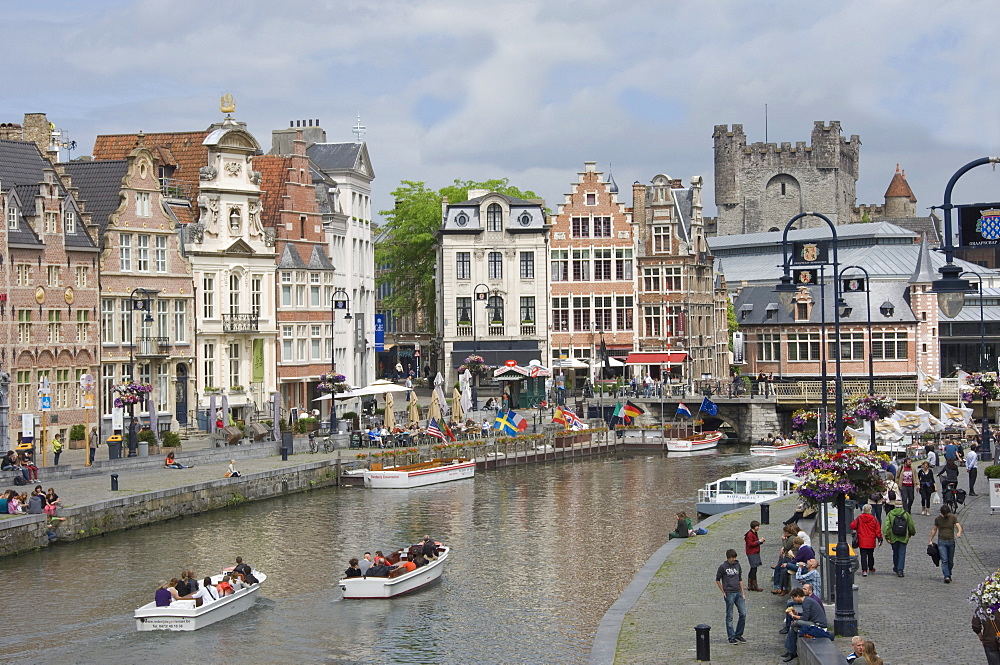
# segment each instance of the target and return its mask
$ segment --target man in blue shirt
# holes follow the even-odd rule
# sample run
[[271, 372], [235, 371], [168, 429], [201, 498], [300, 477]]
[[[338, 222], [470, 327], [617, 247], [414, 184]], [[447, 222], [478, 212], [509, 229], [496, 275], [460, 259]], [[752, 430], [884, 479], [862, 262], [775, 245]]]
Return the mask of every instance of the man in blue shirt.
[[944, 454], [945, 460], [956, 460], [956, 463], [962, 459], [961, 452], [961, 448], [953, 442], [950, 438], [945, 445]]
[[812, 597], [806, 595], [803, 589], [797, 587], [791, 591], [790, 597], [793, 603], [803, 605], [801, 614], [795, 613], [794, 607], [786, 608], [786, 612], [790, 614], [793, 620], [792, 628], [787, 635], [785, 641], [786, 652], [782, 657], [782, 662], [789, 662], [797, 658], [797, 649], [798, 629], [814, 626], [826, 629], [827, 625], [827, 620], [824, 607]]

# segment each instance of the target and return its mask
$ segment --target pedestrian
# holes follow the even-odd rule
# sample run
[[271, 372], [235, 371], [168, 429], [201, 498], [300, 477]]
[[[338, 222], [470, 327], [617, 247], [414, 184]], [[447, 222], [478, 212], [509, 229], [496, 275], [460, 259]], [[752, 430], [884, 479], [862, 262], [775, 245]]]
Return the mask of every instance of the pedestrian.
[[97, 427], [96, 426], [92, 428], [89, 438], [89, 460], [92, 465], [94, 461], [97, 449], [100, 443], [100, 439]]
[[887, 513], [883, 527], [883, 532], [892, 549], [893, 555], [893, 572], [899, 577], [904, 577], [906, 549], [909, 538], [916, 533], [915, 526], [910, 513], [894, 493], [890, 492], [889, 497], [891, 508]]
[[[742, 573], [736, 549], [729, 549], [726, 553], [726, 561], [719, 566], [716, 578], [717, 584], [724, 597], [726, 608], [726, 625], [729, 644], [746, 644], [743, 634], [746, 621], [746, 594], [742, 578]], [[738, 621], [734, 630], [732, 619], [734, 605], [738, 613]]]
[[866, 504], [862, 509], [862, 513], [850, 523], [850, 528], [856, 532], [859, 546], [862, 572], [862, 577], [867, 577], [869, 572], [875, 573], [874, 558], [874, 550], [877, 542], [878, 546], [882, 546], [883, 536], [879, 522], [872, 514], [872, 506]]
[[931, 467], [937, 467], [939, 462], [938, 455], [933, 444], [928, 444], [924, 447], [927, 454], [927, 461]]
[[962, 537], [963, 529], [957, 518], [952, 512], [949, 504], [943, 503], [940, 509], [940, 515], [936, 517], [929, 538], [929, 545], [934, 544], [934, 536], [938, 536], [937, 545], [940, 557], [940, 564], [945, 584], [951, 582], [954, 562], [956, 539]]
[[945, 461], [954, 461], [958, 462], [963, 461], [962, 448], [955, 443], [953, 439], [948, 439], [944, 449], [944, 455]]
[[52, 445], [54, 456], [54, 465], [57, 466], [59, 465], [59, 460], [64, 447], [64, 445], [61, 437], [61, 433], [56, 433], [53, 438]]
[[762, 564], [760, 553], [760, 547], [766, 540], [758, 537], [758, 533], [760, 525], [760, 521], [754, 520], [750, 522], [750, 527], [744, 538], [745, 540], [745, 551], [748, 561], [749, 569], [747, 581], [747, 588], [751, 591], [761, 592], [764, 590], [757, 584], [757, 570]]
[[866, 665], [884, 665], [884, 661], [877, 655], [876, 648], [873, 642], [869, 640], [865, 640], [863, 645], [862, 654], [855, 662], [861, 663], [862, 662]]
[[1000, 617], [995, 613], [990, 613], [986, 615], [985, 619], [981, 619], [978, 612], [973, 614], [971, 625], [973, 632], [977, 634], [983, 647], [988, 665], [1000, 665], [1000, 644], [998, 644], [998, 632], [1000, 632]]
[[912, 463], [911, 459], [907, 457], [896, 474], [896, 482], [900, 490], [899, 495], [903, 507], [907, 513], [911, 512], [913, 503], [915, 498], [915, 491], [917, 483], [916, 470], [912, 467]]
[[[851, 642], [852, 648], [852, 652], [846, 656], [847, 663], [855, 663], [863, 654], [864, 642], [865, 642], [864, 638], [860, 636], [853, 636]], [[862, 659], [861, 663], [864, 663]]]
[[921, 499], [921, 515], [930, 515], [931, 502], [932, 496], [936, 490], [936, 486], [933, 472], [930, 462], [926, 461], [922, 463], [921, 468], [917, 474], [917, 479], [919, 484]]
[[975, 485], [978, 474], [978, 445], [973, 443], [965, 457], [965, 465], [968, 473], [969, 483], [969, 496], [976, 496]]

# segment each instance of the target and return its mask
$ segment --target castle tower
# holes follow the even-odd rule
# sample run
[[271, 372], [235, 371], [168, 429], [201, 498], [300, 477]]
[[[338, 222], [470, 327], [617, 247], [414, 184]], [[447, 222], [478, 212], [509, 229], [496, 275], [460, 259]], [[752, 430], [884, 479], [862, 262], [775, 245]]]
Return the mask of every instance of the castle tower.
[[910, 308], [917, 320], [913, 357], [917, 360], [917, 368], [930, 376], [940, 376], [942, 369], [940, 363], [940, 346], [937, 336], [939, 314], [937, 296], [931, 292], [931, 284], [938, 276], [932, 264], [931, 255], [926, 237], [922, 236], [916, 266], [909, 282], [909, 294]]
[[[823, 122], [818, 120], [814, 125], [809, 146], [805, 142], [761, 143], [747, 144], [742, 125], [716, 125], [713, 133], [715, 156], [715, 189], [718, 212], [717, 235], [725, 235], [780, 230], [793, 215], [808, 211], [823, 213], [835, 223], [849, 223], [855, 206], [860, 140], [856, 134], [843, 139], [839, 121]], [[817, 220], [803, 219], [798, 227], [818, 226]]]
[[917, 200], [906, 180], [905, 170], [901, 171], [897, 163], [896, 171], [884, 196], [885, 200], [884, 214], [885, 218], [907, 218], [916, 216], [916, 205]]

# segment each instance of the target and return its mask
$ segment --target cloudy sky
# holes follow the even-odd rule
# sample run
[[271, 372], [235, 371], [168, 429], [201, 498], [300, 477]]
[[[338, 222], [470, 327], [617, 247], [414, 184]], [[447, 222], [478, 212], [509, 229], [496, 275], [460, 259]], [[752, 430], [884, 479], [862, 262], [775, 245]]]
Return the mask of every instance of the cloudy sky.
[[[391, 206], [391, 191], [402, 179], [423, 180], [436, 189], [456, 179], [505, 178], [544, 197], [550, 205], [560, 202], [586, 159], [612, 169], [627, 204], [632, 204], [628, 184], [662, 173], [681, 178], [705, 175], [707, 212], [714, 210], [712, 136], [713, 125], [743, 123], [749, 142], [765, 140], [765, 103], [768, 141], [808, 141], [814, 120], [840, 120], [845, 136], [858, 133], [862, 141], [858, 202], [880, 202], [898, 161], [904, 168], [921, 207], [939, 204], [951, 173], [971, 159], [1000, 153], [999, 72], [996, 56], [1000, 16], [991, 0], [846, 0], [838, 2], [645, 1], [397, 0], [86, 0], [7, 0], [0, 56], [5, 64], [0, 121], [19, 122], [24, 112], [43, 112], [79, 144], [73, 157], [90, 153], [97, 133], [201, 130], [220, 117], [217, 98], [226, 90], [237, 98], [237, 114], [266, 148], [273, 128], [287, 127], [290, 119], [319, 118], [331, 141], [352, 141], [351, 128], [360, 112], [376, 174], [375, 205]], [[1000, 175], [982, 167], [961, 180], [955, 202], [1000, 200]]]

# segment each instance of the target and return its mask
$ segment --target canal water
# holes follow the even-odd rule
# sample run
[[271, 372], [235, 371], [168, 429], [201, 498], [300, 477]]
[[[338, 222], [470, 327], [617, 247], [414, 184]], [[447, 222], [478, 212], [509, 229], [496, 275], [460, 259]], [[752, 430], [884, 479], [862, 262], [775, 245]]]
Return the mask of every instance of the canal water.
[[[673, 458], [660, 453], [528, 466], [477, 474], [475, 479], [410, 490], [330, 489], [255, 503], [2, 560], [0, 603], [7, 617], [0, 635], [0, 660], [13, 663], [530, 663], [585, 663], [599, 620], [651, 554], [666, 541], [677, 510], [693, 512], [696, 490], [711, 480], [743, 468], [775, 462], [747, 456], [745, 447], [728, 447], [716, 455]], [[232, 563], [237, 554], [269, 576], [256, 607], [236, 617], [191, 633], [135, 632], [131, 611], [152, 599], [157, 581], [192, 567], [200, 578]], [[435, 585], [409, 596], [382, 601], [343, 601], [337, 583], [350, 557], [416, 542], [425, 532], [453, 547], [444, 576]], [[705, 552], [711, 562], [725, 555], [720, 552]]]

